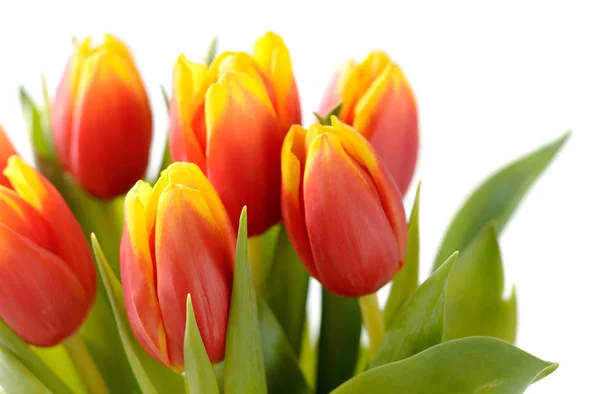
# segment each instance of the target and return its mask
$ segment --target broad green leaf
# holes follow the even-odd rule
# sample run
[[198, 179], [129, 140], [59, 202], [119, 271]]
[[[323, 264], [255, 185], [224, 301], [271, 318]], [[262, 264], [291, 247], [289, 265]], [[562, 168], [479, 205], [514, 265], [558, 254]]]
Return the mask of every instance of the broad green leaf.
[[549, 164], [569, 137], [570, 132], [566, 132], [563, 136], [507, 166], [494, 174], [475, 190], [463, 205], [455, 216], [450, 225], [436, 257], [435, 264], [436, 269], [442, 262], [444, 258], [456, 250], [463, 251], [486, 224], [491, 220], [496, 220], [498, 232], [502, 231], [522, 199], [529, 189]]
[[52, 391], [47, 388], [37, 377], [20, 362], [18, 358], [5, 347], [0, 345], [0, 392], [8, 394], [52, 394]]
[[362, 317], [357, 299], [336, 296], [322, 287], [322, 310], [320, 335], [318, 345], [318, 356], [316, 394], [326, 394], [353, 376], [356, 366], [359, 354], [360, 337], [362, 328]]
[[211, 40], [209, 46], [206, 51], [204, 59], [204, 63], [208, 66], [212, 63], [215, 58], [217, 54], [219, 40], [218, 36], [214, 36]]
[[320, 124], [324, 126], [331, 126], [331, 117], [334, 116], [339, 117], [339, 115], [341, 111], [343, 103], [341, 101], [340, 103], [330, 110], [325, 116], [321, 117], [318, 113], [314, 112], [313, 113], [314, 115], [317, 119]]
[[59, 345], [47, 348], [31, 347], [31, 348], [36, 354], [57, 376], [61, 380], [69, 387], [74, 394], [86, 394], [86, 387], [64, 346]]
[[398, 310], [417, 289], [419, 282], [419, 249], [420, 245], [419, 234], [419, 212], [421, 184], [419, 182], [408, 226], [408, 233], [406, 250], [404, 266], [395, 276], [392, 282], [390, 293], [384, 309], [384, 319], [387, 327]]
[[168, 392], [184, 392], [184, 382], [182, 377], [157, 362], [143, 350], [133, 335], [127, 321], [121, 285], [112, 271], [100, 246], [96, 237], [92, 234], [91, 239], [99, 273], [108, 295], [112, 311], [112, 317], [116, 322], [119, 334], [127, 359], [141, 391], [145, 394]]
[[[67, 386], [35, 353], [28, 345], [24, 342], [0, 319], [0, 346], [5, 352], [9, 352], [11, 355], [3, 357], [16, 358], [23, 367], [53, 393], [73, 393]], [[5, 378], [4, 373], [9, 373], [10, 368], [0, 376], [0, 386], [4, 386]], [[7, 393], [10, 393], [6, 387]]]
[[375, 393], [380, 394], [442, 394], [455, 393], [498, 394], [522, 394], [529, 385], [553, 372], [559, 365], [543, 361], [506, 342], [494, 338], [482, 337], [469, 337], [439, 344], [407, 359], [374, 368], [348, 381], [331, 394]]
[[262, 234], [248, 238], [248, 248], [252, 275], [255, 286], [255, 292], [259, 298], [263, 295], [265, 285], [270, 273], [273, 264], [275, 251], [279, 237], [279, 234], [282, 230], [283, 225], [275, 225]]
[[215, 375], [198, 328], [192, 304], [191, 296], [188, 293], [187, 302], [186, 329], [185, 328], [184, 347], [185, 377], [188, 393], [193, 394], [219, 394], [219, 389]]
[[509, 300], [503, 300], [504, 280], [502, 263], [495, 224], [491, 221], [477, 236], [457, 260], [448, 280], [446, 295], [444, 329], [443, 341], [470, 336], [487, 336], [499, 338], [512, 343], [515, 339], [517, 314], [516, 303], [516, 297], [514, 292]]
[[447, 282], [449, 274], [458, 254], [456, 251], [421, 285], [407, 302], [401, 306], [387, 327], [388, 331], [378, 353], [372, 363], [373, 367], [405, 359], [430, 347], [439, 344], [442, 340], [444, 317], [444, 304]]
[[265, 290], [265, 298], [280, 324], [296, 355], [300, 355], [306, 320], [306, 304], [309, 282], [309, 276], [290, 243], [286, 230], [282, 227], [279, 237], [271, 270]]
[[247, 244], [247, 211], [245, 206], [241, 213], [237, 240], [235, 262], [233, 289], [227, 331], [226, 342], [224, 380], [224, 393], [267, 394], [267, 389], [263, 356], [261, 344], [256, 297], [250, 267]]
[[275, 316], [264, 300], [260, 300], [258, 307], [262, 347], [267, 380], [267, 392], [270, 394], [309, 394], [312, 392], [306, 381], [298, 363], [295, 353], [285, 335]]

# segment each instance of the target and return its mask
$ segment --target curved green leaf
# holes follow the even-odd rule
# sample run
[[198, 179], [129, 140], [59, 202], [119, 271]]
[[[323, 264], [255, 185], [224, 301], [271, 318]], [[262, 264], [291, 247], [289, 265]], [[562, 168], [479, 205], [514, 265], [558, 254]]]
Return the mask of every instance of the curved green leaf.
[[458, 254], [456, 251], [421, 285], [413, 295], [400, 309], [388, 326], [388, 330], [379, 351], [373, 361], [372, 365], [377, 366], [404, 359], [440, 343], [442, 339], [444, 319], [444, 304], [447, 280]]
[[326, 394], [353, 376], [359, 356], [360, 338], [362, 327], [362, 316], [357, 299], [336, 296], [322, 287], [322, 310], [320, 335], [318, 345], [318, 357], [316, 387], [316, 394]]
[[554, 371], [559, 365], [543, 361], [506, 342], [497, 339], [485, 337], [469, 337], [439, 344], [407, 359], [378, 367], [370, 370], [350, 380], [331, 394], [355, 394], [362, 393], [395, 394], [399, 393], [414, 394], [482, 393], [491, 394], [521, 394], [531, 384]]
[[262, 348], [267, 379], [268, 394], [309, 394], [312, 392], [308, 385], [300, 368], [295, 353], [287, 339], [273, 312], [271, 311], [265, 301], [260, 300], [258, 308]]
[[182, 377], [155, 361], [151, 356], [146, 353], [135, 339], [127, 321], [121, 285], [112, 271], [108, 262], [94, 234], [92, 234], [91, 239], [99, 273], [108, 295], [112, 310], [113, 318], [116, 322], [120, 338], [132, 371], [142, 392], [146, 394], [169, 392], [183, 392], [185, 385]]
[[309, 282], [309, 276], [290, 243], [286, 230], [282, 228], [279, 236], [271, 270], [264, 292], [264, 297], [284, 332], [295, 354], [299, 356], [302, 343], [306, 319], [306, 304]]
[[64, 346], [59, 345], [47, 348], [30, 347], [36, 354], [57, 376], [61, 380], [72, 390], [74, 394], [86, 394], [87, 390], [84, 382]]
[[[28, 345], [24, 342], [0, 319], [0, 347], [5, 351], [10, 353], [6, 358], [16, 358], [23, 368], [24, 368], [52, 392], [57, 393], [72, 393], [65, 383], [40, 359]], [[0, 386], [4, 386], [4, 377], [0, 375]], [[5, 373], [11, 370], [7, 369]]]
[[398, 310], [409, 298], [417, 289], [419, 282], [419, 249], [420, 245], [419, 232], [419, 213], [420, 199], [421, 183], [418, 183], [417, 190], [408, 226], [408, 234], [405, 258], [404, 266], [395, 276], [392, 282], [390, 293], [384, 309], [384, 319], [387, 327]]
[[219, 390], [216, 378], [197, 325], [192, 303], [191, 297], [188, 293], [187, 300], [187, 308], [184, 347], [185, 376], [188, 393], [193, 394], [219, 394]]
[[515, 339], [517, 313], [515, 292], [509, 300], [503, 300], [504, 284], [504, 277], [502, 263], [495, 225], [493, 222], [486, 226], [457, 260], [448, 280], [446, 295], [444, 329], [443, 341], [464, 337], [480, 335], [499, 338], [512, 343]]
[[20, 360], [6, 348], [0, 345], [0, 392], [8, 394], [52, 394], [52, 392], [29, 370], [19, 361]]
[[270, 228], [262, 234], [248, 238], [248, 249], [252, 275], [254, 281], [256, 294], [259, 298], [265, 293], [265, 287], [269, 287], [266, 282], [269, 278], [273, 264], [279, 236], [283, 226], [279, 224]]
[[507, 166], [494, 174], [476, 189], [462, 206], [452, 221], [438, 252], [435, 262], [435, 269], [440, 265], [445, 257], [457, 250], [462, 252], [471, 241], [490, 220], [496, 220], [498, 232], [502, 231], [525, 194], [549, 164], [568, 138], [571, 132], [567, 132], [563, 136]]
[[241, 213], [236, 249], [234, 277], [230, 311], [227, 330], [224, 377], [224, 393], [267, 394], [267, 389], [263, 356], [261, 345], [256, 296], [249, 262], [247, 242], [247, 211], [245, 206]]

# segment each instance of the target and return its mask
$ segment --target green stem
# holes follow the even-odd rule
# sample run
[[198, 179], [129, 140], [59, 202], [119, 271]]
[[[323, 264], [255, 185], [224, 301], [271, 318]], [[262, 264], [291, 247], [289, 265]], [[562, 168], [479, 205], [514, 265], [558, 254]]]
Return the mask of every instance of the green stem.
[[94, 394], [109, 394], [109, 391], [104, 381], [84, 343], [77, 333], [63, 342], [66, 349], [75, 366], [78, 370], [87, 387], [89, 393]]
[[364, 324], [369, 336], [371, 359], [373, 359], [377, 353], [385, 335], [385, 326], [382, 312], [379, 306], [376, 293], [368, 295], [359, 298], [359, 302]]

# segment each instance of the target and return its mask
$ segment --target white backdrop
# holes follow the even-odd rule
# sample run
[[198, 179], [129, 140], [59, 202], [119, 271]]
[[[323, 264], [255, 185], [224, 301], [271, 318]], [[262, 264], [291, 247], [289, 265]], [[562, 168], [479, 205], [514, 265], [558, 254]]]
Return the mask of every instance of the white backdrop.
[[[0, 119], [20, 152], [31, 158], [18, 103], [18, 86], [23, 85], [40, 98], [39, 77], [43, 69], [53, 91], [71, 49], [71, 37], [111, 32], [126, 40], [134, 52], [153, 102], [157, 144], [163, 144], [167, 119], [158, 84], [171, 85], [171, 68], [180, 51], [199, 61], [212, 35], [221, 36], [221, 48], [250, 50], [256, 37], [271, 29], [283, 36], [289, 46], [303, 104], [305, 122], [317, 106], [328, 79], [338, 64], [350, 57], [362, 58], [370, 49], [385, 49], [403, 67], [415, 90], [420, 111], [422, 146], [416, 179], [423, 179], [421, 214], [423, 277], [427, 274], [445, 228], [461, 202], [478, 182], [494, 169], [573, 128], [573, 135], [566, 147], [536, 185], [501, 238], [508, 285], [516, 282], [519, 299], [519, 346], [539, 357], [562, 364], [556, 373], [531, 388], [528, 393], [588, 393], [598, 389], [596, 379], [600, 349], [599, 264], [597, 245], [600, 240], [599, 146], [600, 120], [600, 14], [585, 3], [504, 1], [495, 6], [481, 2], [417, 2], [408, 5], [395, 1], [326, 2], [310, 1], [163, 1], [0, 1]], [[320, 301], [315, 293], [310, 303], [313, 316]], [[406, 199], [410, 206], [414, 195], [414, 184]]]

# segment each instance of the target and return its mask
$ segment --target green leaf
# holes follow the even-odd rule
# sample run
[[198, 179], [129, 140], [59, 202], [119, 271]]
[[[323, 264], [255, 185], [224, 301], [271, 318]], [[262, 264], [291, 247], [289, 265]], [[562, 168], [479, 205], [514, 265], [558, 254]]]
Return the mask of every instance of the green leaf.
[[390, 293], [384, 309], [384, 318], [387, 328], [399, 309], [417, 289], [419, 282], [419, 249], [420, 245], [419, 232], [419, 211], [421, 183], [418, 183], [417, 190], [408, 226], [408, 233], [406, 250], [404, 266], [395, 276], [392, 282]]
[[308, 292], [309, 276], [294, 250], [287, 235], [287, 231], [283, 228], [280, 233], [271, 270], [268, 281], [268, 285], [265, 289], [265, 299], [279, 322], [295, 354], [300, 355], [306, 320], [306, 303]]
[[49, 348], [30, 347], [36, 354], [57, 376], [61, 380], [68, 386], [74, 394], [86, 394], [87, 390], [85, 384], [80, 375], [64, 346], [58, 345], [59, 346], [47, 347]]
[[280, 233], [282, 229], [283, 225], [275, 225], [262, 234], [248, 238], [248, 248], [252, 274], [254, 281], [256, 294], [260, 298], [263, 294], [265, 285], [270, 274], [274, 259], [274, 256]]
[[206, 51], [204, 59], [204, 63], [208, 66], [212, 63], [215, 58], [217, 54], [218, 46], [219, 39], [218, 36], [214, 36], [211, 40], [209, 46]]
[[106, 289], [112, 310], [113, 318], [116, 322], [121, 340], [131, 369], [138, 383], [140, 389], [143, 393], [148, 394], [163, 392], [184, 392], [184, 382], [182, 377], [157, 362], [143, 350], [134, 337], [127, 321], [121, 285], [112, 271], [95, 235], [92, 234], [91, 239], [99, 273]]
[[[28, 345], [24, 342], [0, 319], [0, 347], [6, 352], [11, 353], [8, 356], [4, 355], [1, 357], [9, 359], [14, 358], [31, 374], [53, 393], [73, 393], [57, 376], [34, 352]], [[5, 385], [5, 373], [10, 373], [10, 369], [4, 369], [0, 376], [0, 386], [4, 387], [7, 392], [10, 393]], [[10, 368], [10, 366], [5, 366], [0, 368]], [[19, 369], [22, 367], [18, 366], [15, 368]]]
[[450, 224], [435, 260], [435, 269], [441, 264], [446, 256], [457, 250], [462, 252], [471, 241], [490, 220], [496, 220], [498, 232], [502, 231], [512, 215], [529, 189], [549, 164], [569, 137], [570, 132], [566, 132], [563, 136], [507, 166], [494, 174], [475, 190], [463, 205]]
[[187, 310], [186, 325], [184, 341], [184, 350], [185, 376], [188, 393], [193, 394], [219, 394], [219, 390], [216, 378], [202, 339], [198, 328], [192, 304], [191, 296], [188, 293], [187, 300]]
[[504, 282], [502, 263], [495, 224], [491, 221], [477, 236], [457, 260], [448, 280], [446, 295], [444, 330], [443, 341], [470, 336], [487, 336], [499, 338], [509, 342], [514, 342], [516, 333], [516, 323], [517, 315], [515, 290], [509, 300], [503, 300]]
[[322, 304], [321, 327], [318, 348], [318, 359], [316, 393], [321, 394], [330, 393], [333, 389], [352, 377], [358, 360], [360, 338], [362, 327], [362, 317], [357, 299], [336, 296], [322, 287]]
[[5, 347], [0, 345], [0, 392], [8, 394], [20, 394], [24, 393], [31, 394], [52, 394], [52, 391], [47, 388], [37, 377], [20, 362], [18, 358]]
[[443, 343], [428, 349], [410, 358], [372, 369], [350, 380], [331, 394], [371, 393], [384, 394], [404, 393], [409, 394], [425, 393], [430, 394], [464, 393], [491, 394], [519, 394], [524, 392], [529, 385], [554, 371], [559, 365], [543, 361], [501, 340], [484, 337], [471, 337]]
[[44, 114], [40, 111], [31, 97], [23, 87], [20, 87], [19, 94], [21, 107], [24, 119], [27, 126], [31, 143], [35, 154], [48, 160], [54, 161], [55, 156], [52, 147], [49, 143], [47, 137], [47, 126]]
[[334, 116], [339, 117], [339, 115], [341, 111], [343, 103], [341, 101], [339, 104], [335, 106], [332, 110], [324, 116], [322, 118], [318, 113], [314, 112], [313, 111], [314, 116], [318, 119], [319, 123], [324, 126], [330, 126], [332, 125], [331, 121], [331, 117]]
[[226, 358], [224, 374], [224, 393], [267, 394], [267, 389], [263, 356], [261, 345], [256, 296], [250, 269], [247, 242], [247, 211], [245, 206], [241, 213], [238, 234], [235, 259], [234, 280], [226, 340]]
[[459, 253], [455, 252], [423, 283], [406, 303], [396, 313], [388, 326], [388, 330], [379, 351], [373, 361], [372, 366], [377, 366], [401, 360], [407, 358], [441, 342], [443, 331], [445, 294], [449, 273]]
[[309, 330], [308, 318], [306, 319], [304, 329], [299, 361], [299, 366], [310, 388], [314, 388], [315, 386], [317, 363], [317, 344], [312, 342]]
[[262, 348], [267, 379], [267, 392], [270, 394], [309, 394], [312, 392], [308, 385], [300, 368], [294, 350], [293, 350], [275, 316], [264, 300], [260, 300], [258, 307]]

